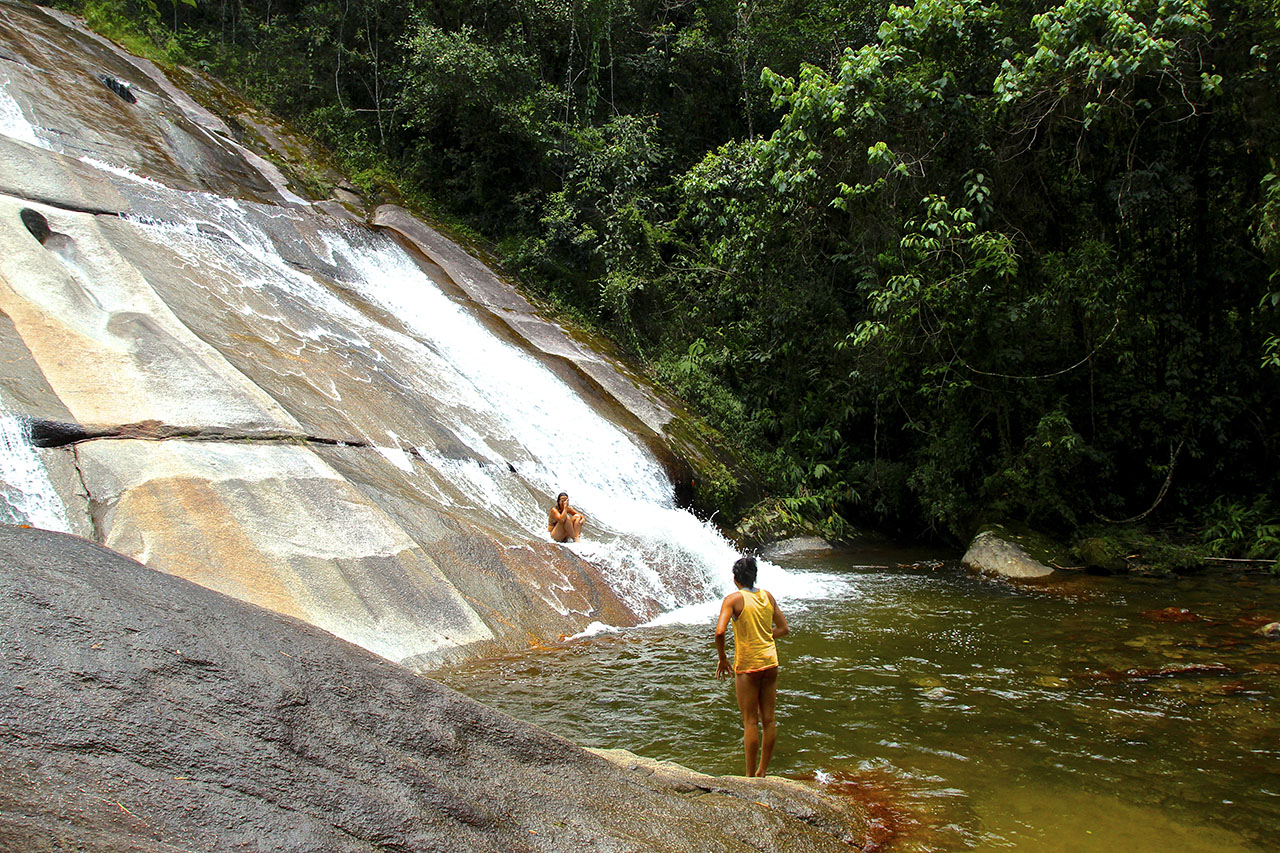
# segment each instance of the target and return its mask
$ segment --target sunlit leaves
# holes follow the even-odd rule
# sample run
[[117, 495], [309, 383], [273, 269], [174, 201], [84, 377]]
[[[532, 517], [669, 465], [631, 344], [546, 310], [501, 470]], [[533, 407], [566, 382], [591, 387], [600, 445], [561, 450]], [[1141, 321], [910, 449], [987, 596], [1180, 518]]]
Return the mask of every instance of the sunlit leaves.
[[[1111, 109], [1133, 109], [1125, 100], [1145, 80], [1156, 89], [1169, 89], [1168, 97], [1193, 110], [1200, 98], [1214, 94], [1222, 81], [1221, 76], [1201, 67], [1202, 55], [1197, 49], [1213, 29], [1207, 0], [1070, 0], [1032, 18], [1039, 42], [1025, 55], [1005, 62], [992, 87], [1002, 103], [1009, 104], [1042, 96], [1047, 90], [1067, 104], [1078, 104], [1078, 119], [1087, 127]], [[1188, 90], [1186, 76], [1196, 80], [1195, 90]]]

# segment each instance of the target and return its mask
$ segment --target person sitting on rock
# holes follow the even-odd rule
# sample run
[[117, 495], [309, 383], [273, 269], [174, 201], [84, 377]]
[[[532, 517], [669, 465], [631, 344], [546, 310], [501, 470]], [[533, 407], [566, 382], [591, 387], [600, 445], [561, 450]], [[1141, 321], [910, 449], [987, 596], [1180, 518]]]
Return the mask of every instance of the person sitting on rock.
[[579, 541], [582, 528], [585, 521], [585, 515], [570, 506], [567, 493], [562, 492], [557, 497], [556, 505], [549, 510], [549, 516], [547, 528], [553, 540], [557, 542]]

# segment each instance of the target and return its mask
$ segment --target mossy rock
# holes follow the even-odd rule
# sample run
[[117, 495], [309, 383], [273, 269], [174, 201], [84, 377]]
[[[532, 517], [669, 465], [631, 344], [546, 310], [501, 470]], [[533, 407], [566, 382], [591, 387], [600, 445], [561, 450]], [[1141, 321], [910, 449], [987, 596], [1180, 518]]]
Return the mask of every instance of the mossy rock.
[[1196, 572], [1205, 569], [1207, 553], [1203, 547], [1170, 541], [1168, 535], [1158, 535], [1141, 528], [1095, 528], [1081, 532], [1085, 534], [1075, 545], [1074, 550], [1080, 561], [1091, 568], [1113, 573], [1128, 573], [1138, 575], [1159, 577]]
[[1106, 537], [1096, 536], [1083, 539], [1076, 543], [1074, 551], [1081, 563], [1088, 568], [1114, 574], [1126, 572], [1128, 567], [1125, 557], [1126, 550], [1121, 543]]
[[1129, 569], [1132, 573], [1161, 576], [1192, 573], [1203, 570], [1205, 566], [1203, 549], [1152, 540], [1143, 545], [1135, 556], [1128, 560]]
[[758, 549], [777, 540], [800, 537], [821, 537], [821, 533], [815, 525], [796, 520], [783, 510], [778, 500], [767, 500], [757, 504], [749, 510], [733, 529], [730, 534], [740, 547], [753, 550]]

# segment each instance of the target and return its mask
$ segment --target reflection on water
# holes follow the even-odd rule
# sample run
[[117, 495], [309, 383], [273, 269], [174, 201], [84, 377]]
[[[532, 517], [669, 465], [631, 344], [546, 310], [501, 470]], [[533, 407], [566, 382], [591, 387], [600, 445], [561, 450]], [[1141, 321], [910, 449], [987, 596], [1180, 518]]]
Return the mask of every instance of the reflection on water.
[[[819, 779], [860, 799], [877, 801], [888, 823], [888, 847], [897, 850], [993, 849], [1046, 850], [1213, 851], [1273, 849], [1280, 820], [1280, 643], [1256, 635], [1257, 626], [1280, 618], [1280, 580], [1256, 576], [1163, 581], [1072, 576], [1050, 586], [1029, 589], [975, 577], [951, 566], [911, 568], [865, 566], [867, 555], [852, 555], [801, 567], [833, 576], [836, 597], [779, 602], [792, 618], [793, 635], [782, 642], [778, 748], [771, 769], [780, 774]], [[546, 652], [479, 662], [439, 672], [436, 677], [470, 695], [589, 746], [620, 747], [715, 774], [741, 772], [739, 727], [730, 685], [713, 679], [715, 661], [709, 624], [663, 625], [593, 638]]]

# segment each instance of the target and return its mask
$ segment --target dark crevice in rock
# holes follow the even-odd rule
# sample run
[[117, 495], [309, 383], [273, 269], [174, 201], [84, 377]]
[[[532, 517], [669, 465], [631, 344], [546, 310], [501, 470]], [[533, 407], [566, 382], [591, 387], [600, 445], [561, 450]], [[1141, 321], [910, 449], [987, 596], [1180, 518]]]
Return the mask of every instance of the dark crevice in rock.
[[36, 210], [29, 208], [24, 208], [20, 211], [19, 216], [24, 225], [34, 238], [45, 248], [66, 260], [74, 259], [75, 251], [74, 241], [67, 235], [53, 230], [45, 216]]
[[99, 502], [94, 498], [85, 476], [78, 453], [78, 449], [73, 445], [71, 449], [72, 453], [72, 463], [85, 496], [87, 512], [93, 540], [97, 542], [106, 542], [104, 532], [98, 512]]
[[53, 232], [46, 218], [40, 213], [30, 208], [23, 208], [20, 212], [20, 218], [23, 224], [36, 240], [44, 245]]
[[363, 448], [368, 448], [374, 446], [366, 442], [357, 441], [346, 439], [338, 439], [316, 436], [304, 436], [303, 440], [308, 443], [311, 443], [330, 446], [345, 446]]
[[29, 202], [45, 205], [49, 207], [70, 212], [88, 214], [94, 216], [107, 216], [118, 217], [122, 216], [122, 212], [104, 208], [100, 208], [67, 204], [65, 199], [45, 196], [38, 194], [30, 194], [24, 199]]
[[222, 117], [232, 140], [238, 144], [243, 145], [248, 137], [248, 130], [242, 122], [234, 115], [222, 116]]
[[108, 436], [113, 434], [112, 430], [100, 429], [89, 429], [78, 424], [34, 418], [30, 418], [28, 422], [30, 438], [34, 446], [44, 448], [62, 447], [89, 439]]
[[188, 440], [254, 443], [295, 443], [368, 448], [374, 446], [365, 441], [280, 431], [239, 432], [223, 427], [197, 427], [168, 425], [154, 420], [120, 425], [88, 427], [78, 424], [35, 418], [26, 418], [32, 444], [37, 447], [57, 448], [97, 439], [130, 439], [153, 440], [184, 439]]
[[131, 104], [137, 104], [137, 99], [131, 90], [131, 84], [104, 73], [98, 75], [98, 79], [111, 91], [123, 100]]

